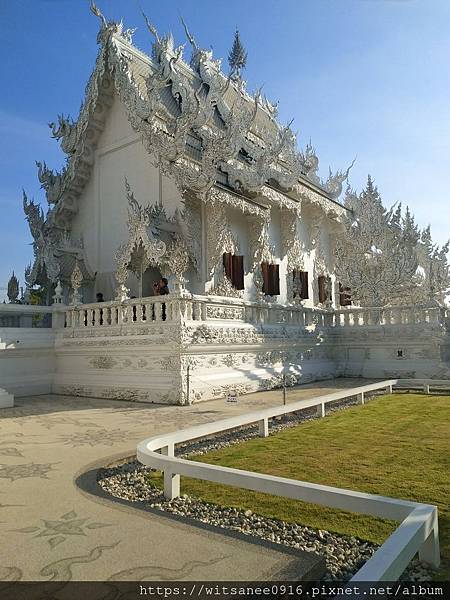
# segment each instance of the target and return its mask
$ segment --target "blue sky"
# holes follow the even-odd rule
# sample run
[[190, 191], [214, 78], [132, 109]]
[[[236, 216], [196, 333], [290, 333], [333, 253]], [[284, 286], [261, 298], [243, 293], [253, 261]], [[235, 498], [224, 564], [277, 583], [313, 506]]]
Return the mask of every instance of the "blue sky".
[[[151, 40], [142, 20], [140, 5], [163, 34], [171, 29], [178, 43], [186, 41], [179, 18], [181, 13], [202, 47], [213, 47], [215, 56], [226, 59], [237, 26], [249, 55], [245, 74], [250, 92], [263, 84], [267, 98], [279, 101], [281, 122], [287, 122], [294, 118], [293, 129], [298, 131], [300, 147], [311, 138], [320, 158], [321, 175], [326, 176], [328, 168], [345, 168], [356, 155], [358, 159], [350, 175], [350, 183], [359, 190], [371, 173], [387, 206], [399, 201], [410, 205], [420, 226], [431, 225], [435, 240], [442, 243], [450, 236], [449, 185], [450, 145], [450, 68], [448, 62], [450, 54], [450, 4], [449, 0], [178, 0], [159, 2], [148, 0], [96, 0], [106, 18], [123, 19], [126, 27], [139, 27], [133, 39], [142, 50], [150, 52]], [[76, 117], [97, 52], [96, 39], [98, 20], [90, 13], [88, 0], [0, 0], [0, 38], [4, 52], [1, 64], [0, 133], [0, 287], [5, 286], [13, 268], [23, 280], [23, 269], [32, 258], [31, 239], [22, 211], [22, 187], [45, 207], [46, 201], [37, 178], [34, 160], [45, 160], [51, 168], [60, 168], [64, 161], [57, 142], [51, 139], [47, 124], [62, 112]]]

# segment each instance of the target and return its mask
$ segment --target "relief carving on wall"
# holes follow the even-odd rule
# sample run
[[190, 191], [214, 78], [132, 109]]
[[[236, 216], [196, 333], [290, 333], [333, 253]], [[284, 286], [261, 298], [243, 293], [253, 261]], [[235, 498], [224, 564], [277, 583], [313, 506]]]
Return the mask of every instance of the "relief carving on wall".
[[268, 211], [261, 216], [255, 217], [249, 217], [247, 221], [248, 225], [248, 235], [249, 253], [251, 268], [253, 272], [253, 280], [258, 299], [263, 301], [267, 298], [263, 292], [263, 280], [261, 266], [262, 261], [271, 263], [275, 261], [275, 252], [274, 248], [270, 243], [269, 233], [270, 213]]
[[239, 298], [243, 298], [244, 294], [244, 290], [239, 290], [234, 287], [228, 277], [227, 277], [223, 271], [222, 277], [207, 293], [207, 295], [212, 296], [218, 296]]
[[173, 239], [163, 258], [161, 260], [161, 264], [166, 268], [168, 273], [175, 276], [175, 277], [178, 282], [184, 282], [184, 274], [188, 269], [190, 258], [187, 246], [185, 240], [180, 236], [174, 233]]
[[301, 302], [299, 289], [294, 289], [294, 270], [304, 270], [305, 267], [304, 262], [305, 249], [304, 242], [300, 240], [300, 236], [298, 230], [298, 220], [299, 216], [297, 212], [284, 209], [281, 213], [281, 223], [282, 245], [283, 255], [287, 257], [287, 272], [286, 276], [287, 288], [287, 303]]
[[243, 320], [244, 314], [244, 308], [240, 307], [220, 306], [214, 306], [208, 305], [206, 308], [206, 314], [207, 318], [211, 319], [230, 320]]
[[208, 271], [210, 278], [218, 269], [222, 260], [223, 253], [228, 252], [235, 254], [239, 254], [239, 243], [235, 236], [232, 234], [226, 212], [226, 207], [220, 202], [215, 204], [208, 204], [206, 209], [207, 221], [207, 244], [208, 266]]
[[200, 203], [194, 199], [185, 195], [183, 201], [184, 207], [182, 212], [178, 219], [178, 223], [193, 266], [197, 273], [201, 274], [202, 262], [202, 216]]

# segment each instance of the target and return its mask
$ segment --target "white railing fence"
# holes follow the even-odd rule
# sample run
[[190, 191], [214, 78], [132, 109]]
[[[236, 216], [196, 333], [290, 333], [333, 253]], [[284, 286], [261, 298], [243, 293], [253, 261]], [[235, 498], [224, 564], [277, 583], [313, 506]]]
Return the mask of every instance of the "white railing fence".
[[395, 307], [374, 308], [366, 307], [362, 308], [350, 307], [343, 309], [333, 311], [333, 325], [339, 327], [351, 327], [367, 325], [388, 325], [436, 323], [444, 323], [448, 316], [447, 309], [436, 306], [431, 307], [409, 306], [397, 306]]
[[123, 325], [143, 324], [180, 321], [231, 321], [240, 323], [263, 324], [283, 324], [304, 327], [312, 326], [341, 328], [346, 327], [416, 324], [445, 324], [447, 317], [446, 309], [435, 307], [349, 308], [338, 310], [326, 309], [319, 307], [307, 307], [300, 304], [287, 305], [246, 301], [241, 299], [210, 296], [169, 294], [163, 297], [155, 296], [127, 300], [123, 302], [115, 301], [85, 304], [71, 307], [61, 306], [54, 309], [65, 315], [63, 326], [74, 328], [86, 327], [93, 328]]
[[5, 327], [21, 327], [19, 328], [32, 327], [47, 328], [52, 327], [52, 320], [53, 306], [44, 306], [20, 304], [0, 304], [0, 328]]
[[421, 560], [437, 568], [440, 562], [437, 511], [435, 506], [294, 480], [182, 459], [175, 456], [175, 448], [177, 444], [250, 424], [258, 424], [260, 436], [268, 437], [268, 420], [274, 417], [317, 406], [318, 416], [325, 416], [326, 404], [356, 396], [362, 404], [366, 394], [382, 390], [390, 393], [398, 381], [394, 379], [348, 389], [310, 399], [258, 411], [146, 439], [137, 446], [137, 457], [140, 463], [164, 472], [164, 496], [170, 500], [180, 495], [180, 475], [266, 493], [353, 512], [400, 521], [400, 525], [371, 558], [353, 577], [351, 581], [392, 581], [399, 577], [417, 552]]
[[251, 302], [232, 298], [197, 296], [186, 297], [170, 294], [163, 297], [159, 296], [127, 300], [123, 302], [108, 302], [87, 304], [61, 309], [65, 314], [65, 326], [74, 328], [85, 327], [105, 327], [109, 326], [141, 324], [182, 321], [227, 321], [269, 324], [274, 323], [298, 324], [305, 327], [316, 324], [324, 326], [331, 325], [331, 313], [325, 309], [296, 306], [285, 306], [276, 304]]
[[438, 306], [428, 307], [411, 306], [376, 308], [354, 308], [336, 309], [304, 306], [300, 304], [285, 305], [276, 303], [253, 302], [235, 298], [172, 293], [166, 296], [154, 296], [118, 301], [82, 304], [71, 306], [62, 305], [44, 306], [0, 304], [0, 327], [22, 327], [51, 326], [51, 314], [55, 315], [53, 327], [89, 328], [169, 322], [192, 321], [202, 322], [217, 321], [231, 321], [240, 323], [263, 324], [279, 324], [294, 325], [307, 328], [313, 326], [339, 328], [388, 325], [441, 324], [450, 324], [449, 310]]

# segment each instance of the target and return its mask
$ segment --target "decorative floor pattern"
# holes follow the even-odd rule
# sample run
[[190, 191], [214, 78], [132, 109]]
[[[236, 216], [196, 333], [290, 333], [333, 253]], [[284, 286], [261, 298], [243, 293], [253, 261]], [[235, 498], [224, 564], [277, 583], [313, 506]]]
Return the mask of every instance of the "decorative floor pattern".
[[[60, 581], [83, 580], [101, 581], [188, 580], [226, 580], [232, 573], [235, 580], [273, 579], [296, 558], [279, 550], [262, 546], [157, 515], [120, 506], [80, 490], [74, 483], [78, 475], [115, 458], [133, 454], [139, 441], [154, 434], [203, 423], [282, 403], [281, 390], [254, 394], [241, 398], [236, 405], [217, 400], [188, 407], [153, 405], [52, 395], [17, 399], [15, 408], [0, 410], [0, 534], [3, 552], [0, 557], [0, 588], [20, 580]], [[342, 379], [289, 390], [288, 402], [358, 385], [359, 381]]]

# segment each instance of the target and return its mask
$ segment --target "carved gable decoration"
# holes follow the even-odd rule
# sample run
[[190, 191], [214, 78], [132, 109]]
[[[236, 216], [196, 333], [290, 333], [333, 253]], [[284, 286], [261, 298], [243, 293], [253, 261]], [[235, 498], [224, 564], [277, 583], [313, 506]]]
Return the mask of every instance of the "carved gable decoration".
[[138, 277], [151, 265], [157, 266], [166, 252], [166, 246], [164, 242], [153, 236], [150, 226], [150, 212], [149, 208], [143, 209], [141, 205], [135, 199], [127, 180], [125, 180], [125, 184], [128, 203], [128, 240], [118, 248], [115, 257], [117, 268], [117, 272], [121, 274], [123, 280], [123, 274], [129, 267]]

